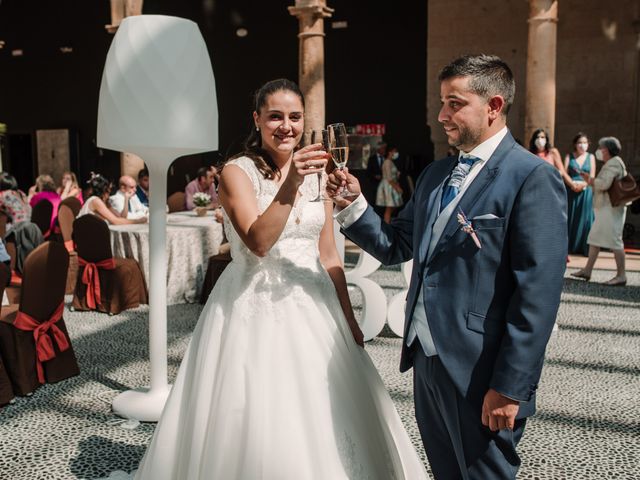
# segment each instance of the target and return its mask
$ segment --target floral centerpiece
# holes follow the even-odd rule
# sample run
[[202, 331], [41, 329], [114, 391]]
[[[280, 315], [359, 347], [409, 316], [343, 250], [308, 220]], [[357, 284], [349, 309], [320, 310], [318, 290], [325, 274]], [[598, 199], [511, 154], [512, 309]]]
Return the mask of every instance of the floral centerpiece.
[[202, 192], [196, 192], [193, 196], [193, 202], [196, 207], [195, 210], [198, 216], [202, 216], [206, 215], [207, 207], [211, 202], [211, 197], [208, 193]]

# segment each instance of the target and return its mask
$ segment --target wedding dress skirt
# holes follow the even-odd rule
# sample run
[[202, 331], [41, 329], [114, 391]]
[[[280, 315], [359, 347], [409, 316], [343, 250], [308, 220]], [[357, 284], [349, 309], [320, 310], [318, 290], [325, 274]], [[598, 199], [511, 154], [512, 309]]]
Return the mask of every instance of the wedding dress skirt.
[[[306, 181], [299, 200], [281, 237], [265, 258], [258, 258], [246, 248], [226, 217], [225, 228], [230, 242], [233, 260], [220, 277], [199, 319], [156, 431], [135, 478], [139, 480], [259, 480], [424, 479], [426, 474], [376, 369], [365, 350], [355, 343], [340, 306], [333, 283], [319, 261], [318, 238], [324, 219], [324, 204], [307, 201], [317, 193], [317, 185]], [[261, 177], [250, 159], [242, 158], [231, 162], [244, 170], [253, 182], [261, 212], [270, 203], [278, 188], [274, 183]]]

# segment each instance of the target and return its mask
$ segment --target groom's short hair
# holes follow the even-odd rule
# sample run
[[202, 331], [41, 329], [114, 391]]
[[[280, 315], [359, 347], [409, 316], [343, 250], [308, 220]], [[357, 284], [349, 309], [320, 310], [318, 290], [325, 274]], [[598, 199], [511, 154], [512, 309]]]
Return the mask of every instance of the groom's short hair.
[[479, 55], [465, 55], [454, 60], [442, 69], [438, 77], [440, 82], [453, 77], [470, 77], [469, 86], [472, 92], [484, 98], [488, 99], [495, 95], [501, 95], [506, 103], [502, 113], [506, 116], [513, 102], [515, 94], [515, 81], [512, 71], [504, 61], [497, 56], [481, 54]]

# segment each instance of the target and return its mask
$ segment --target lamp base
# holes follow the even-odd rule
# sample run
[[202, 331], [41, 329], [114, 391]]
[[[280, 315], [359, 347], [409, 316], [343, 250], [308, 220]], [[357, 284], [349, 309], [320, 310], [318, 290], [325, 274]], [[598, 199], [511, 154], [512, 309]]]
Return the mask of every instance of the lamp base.
[[147, 422], [157, 422], [160, 418], [161, 414], [171, 390], [170, 385], [165, 388], [158, 388], [154, 389], [146, 388], [140, 388], [126, 391], [120, 394], [113, 400], [112, 405], [113, 412], [122, 417]]

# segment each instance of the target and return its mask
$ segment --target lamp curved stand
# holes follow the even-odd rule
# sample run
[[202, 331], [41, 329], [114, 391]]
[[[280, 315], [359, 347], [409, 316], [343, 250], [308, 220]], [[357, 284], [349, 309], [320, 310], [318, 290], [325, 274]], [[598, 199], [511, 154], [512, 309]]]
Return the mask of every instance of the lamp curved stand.
[[166, 403], [171, 387], [167, 385], [164, 389], [154, 389], [147, 387], [142, 387], [131, 390], [124, 391], [115, 398], [112, 403], [112, 408], [115, 414], [128, 419], [134, 419], [145, 422], [157, 422], [160, 418], [162, 412]]
[[145, 160], [149, 168], [150, 178], [149, 217], [149, 294], [149, 345], [150, 367], [150, 387], [140, 388], [123, 392], [112, 401], [113, 412], [123, 417], [150, 422], [158, 422], [171, 389], [167, 377], [167, 310], [166, 295], [167, 283], [166, 224], [167, 170], [173, 157], [168, 158], [160, 154]]

